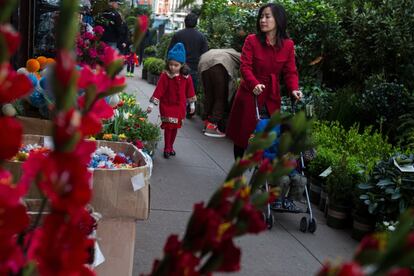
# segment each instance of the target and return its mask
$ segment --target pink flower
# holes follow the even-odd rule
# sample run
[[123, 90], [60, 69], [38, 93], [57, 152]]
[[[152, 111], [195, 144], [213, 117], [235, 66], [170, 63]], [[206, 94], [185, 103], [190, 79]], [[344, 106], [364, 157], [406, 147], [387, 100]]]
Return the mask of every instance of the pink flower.
[[93, 34], [89, 32], [85, 32], [83, 35], [83, 38], [87, 40], [93, 40], [94, 39], [94, 35]]
[[93, 29], [94, 33], [97, 35], [101, 36], [104, 32], [104, 28], [101, 26], [95, 26]]
[[104, 55], [102, 58], [102, 60], [105, 66], [109, 65], [110, 64], [116, 60], [123, 58], [119, 55], [119, 52], [111, 47], [107, 46], [104, 50]]
[[91, 58], [96, 58], [97, 57], [97, 53], [96, 49], [92, 48], [89, 49], [89, 54]]

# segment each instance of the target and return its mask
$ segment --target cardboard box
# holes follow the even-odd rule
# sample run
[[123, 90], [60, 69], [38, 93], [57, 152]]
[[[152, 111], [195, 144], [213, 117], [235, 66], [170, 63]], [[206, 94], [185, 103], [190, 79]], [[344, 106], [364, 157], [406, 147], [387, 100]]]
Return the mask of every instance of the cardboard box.
[[97, 231], [97, 239], [100, 249], [103, 254], [105, 261], [95, 268], [96, 275], [103, 276], [112, 276], [116, 275], [121, 276], [130, 276], [132, 275], [134, 259], [134, 251], [136, 232], [136, 223], [134, 220], [126, 219], [103, 219], [99, 221]]
[[24, 134], [29, 134], [38, 135], [51, 136], [52, 134], [53, 129], [53, 125], [51, 121], [38, 118], [19, 116], [16, 118], [19, 120], [22, 125]]
[[[102, 141], [96, 141], [97, 147], [102, 146], [106, 146], [117, 152], [123, 152], [134, 160], [138, 167], [129, 169], [97, 169], [93, 170], [93, 197], [91, 203], [95, 210], [100, 213], [106, 218], [113, 218], [118, 217], [136, 219], [148, 219], [150, 207], [150, 161], [145, 159], [144, 155], [133, 145], [129, 143]], [[23, 135], [23, 144], [33, 144], [46, 145], [52, 142], [50, 137], [35, 135]], [[21, 166], [22, 162], [7, 161], [4, 165], [5, 169], [9, 170], [13, 175], [16, 181], [20, 178], [22, 173]], [[34, 184], [25, 198], [40, 198], [40, 193]]]

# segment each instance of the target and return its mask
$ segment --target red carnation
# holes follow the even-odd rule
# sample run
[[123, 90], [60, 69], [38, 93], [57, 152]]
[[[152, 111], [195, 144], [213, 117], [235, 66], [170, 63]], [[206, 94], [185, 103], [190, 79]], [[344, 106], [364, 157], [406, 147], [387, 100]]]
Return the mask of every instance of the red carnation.
[[2, 36], [7, 45], [8, 51], [8, 53], [10, 56], [14, 54], [18, 48], [20, 44], [21, 39], [19, 33], [15, 31], [12, 25], [10, 24], [4, 24], [0, 25], [0, 36]]
[[337, 276], [363, 276], [364, 274], [361, 267], [358, 263], [352, 262], [348, 262], [350, 263], [344, 263], [339, 269], [339, 273], [338, 271]]
[[11, 117], [0, 117], [0, 137], [2, 137], [2, 141], [0, 144], [0, 159], [9, 159], [13, 157], [18, 151], [20, 147], [22, 139], [22, 135], [23, 131], [21, 126], [19, 122], [15, 119]]
[[65, 88], [69, 86], [71, 80], [75, 77], [76, 77], [77, 73], [75, 69], [76, 62], [72, 54], [68, 51], [64, 50], [60, 50], [57, 55], [56, 58], [56, 65], [55, 69], [56, 77], [62, 87]]
[[239, 248], [235, 247], [235, 246], [232, 240], [225, 240], [221, 245], [213, 254], [214, 254], [218, 255], [222, 257], [222, 261], [220, 267], [216, 270], [218, 271], [229, 272], [239, 271], [240, 269], [240, 264], [241, 252]]
[[243, 206], [243, 208], [239, 215], [240, 219], [247, 221], [248, 227], [247, 231], [250, 233], [258, 233], [266, 229], [266, 224], [263, 218], [261, 211], [257, 210], [254, 206], [248, 203]]
[[11, 67], [9, 63], [0, 64], [0, 104], [9, 103], [29, 93], [33, 88], [32, 82], [23, 74], [17, 74]]
[[414, 275], [411, 269], [407, 268], [394, 268], [385, 275], [390, 276], [410, 276]]

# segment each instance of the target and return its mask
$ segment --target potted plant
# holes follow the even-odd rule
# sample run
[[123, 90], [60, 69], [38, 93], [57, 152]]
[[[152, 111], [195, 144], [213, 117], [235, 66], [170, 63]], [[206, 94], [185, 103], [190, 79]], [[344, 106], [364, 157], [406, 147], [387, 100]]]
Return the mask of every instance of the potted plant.
[[329, 200], [327, 215], [327, 225], [338, 229], [345, 228], [350, 219], [354, 187], [358, 180], [358, 170], [354, 157], [342, 157], [340, 161], [332, 167], [332, 173], [327, 178], [327, 189]]
[[308, 166], [308, 170], [310, 186], [310, 201], [315, 204], [319, 204], [323, 187], [325, 186], [325, 178], [320, 177], [320, 174], [335, 163], [336, 163], [340, 156], [332, 150], [328, 148], [324, 147], [318, 147], [316, 153], [316, 157], [312, 160], [310, 162]]
[[149, 58], [145, 58], [143, 61], [142, 80], [143, 79], [144, 79], [148, 80], [148, 76], [149, 68], [150, 67], [152, 62], [153, 62], [155, 58], [151, 57], [147, 57]]
[[163, 59], [155, 58], [154, 58], [150, 65], [147, 72], [151, 74], [151, 79], [149, 82], [155, 85], [157, 84], [160, 75], [165, 68], [165, 62]]
[[378, 222], [396, 220], [400, 214], [410, 207], [414, 207], [414, 174], [403, 171], [407, 168], [410, 169], [414, 163], [413, 160], [413, 155], [408, 156], [397, 154], [387, 160], [380, 161], [374, 168], [370, 176], [366, 182], [358, 185], [358, 187], [361, 191], [360, 200], [368, 207], [368, 212], [376, 217]]

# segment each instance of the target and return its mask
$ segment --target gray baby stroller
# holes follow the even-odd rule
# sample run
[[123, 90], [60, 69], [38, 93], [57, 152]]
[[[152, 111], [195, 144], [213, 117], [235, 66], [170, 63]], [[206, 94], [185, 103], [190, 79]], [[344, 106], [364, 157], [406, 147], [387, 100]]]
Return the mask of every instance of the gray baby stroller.
[[[287, 193], [292, 192], [290, 188], [286, 194], [282, 194], [281, 199], [279, 199], [280, 204], [276, 204], [278, 201], [268, 204], [263, 212], [263, 216], [265, 220], [267, 227], [269, 230], [273, 227], [274, 221], [274, 216], [272, 212], [285, 213], [303, 213], [308, 215], [303, 217], [300, 219], [300, 225], [299, 229], [303, 232], [307, 231], [313, 234], [316, 230], [316, 221], [313, 215], [312, 208], [310, 204], [308, 189], [306, 183], [303, 186], [305, 192], [300, 194], [305, 196], [306, 211], [296, 207], [296, 205], [289, 198]], [[277, 133], [277, 138], [269, 148], [264, 151], [263, 159], [267, 159], [272, 160], [276, 157], [279, 144], [279, 139], [281, 132], [281, 126], [279, 125], [272, 130]], [[269, 118], [263, 118], [260, 113], [257, 102], [257, 97], [255, 97], [256, 115], [258, 121], [256, 127], [255, 132], [263, 131], [269, 122]], [[306, 179], [304, 172], [305, 166], [303, 154], [300, 152], [300, 158], [298, 161], [297, 172], [301, 179]], [[271, 188], [267, 180], [263, 188], [267, 192]], [[255, 168], [252, 177], [254, 177], [257, 172], [257, 168]]]

